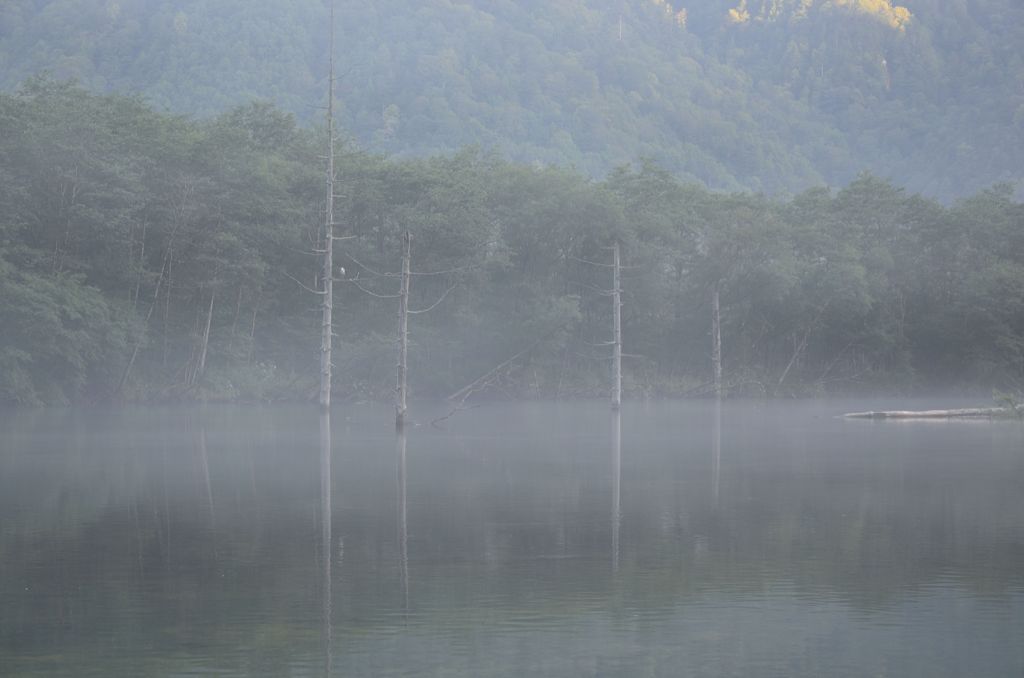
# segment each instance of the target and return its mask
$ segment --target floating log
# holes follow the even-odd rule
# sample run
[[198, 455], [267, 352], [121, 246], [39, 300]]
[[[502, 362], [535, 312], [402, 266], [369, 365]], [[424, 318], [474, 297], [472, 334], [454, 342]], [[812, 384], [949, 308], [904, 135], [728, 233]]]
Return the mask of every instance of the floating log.
[[1009, 408], [1000, 408], [975, 408], [917, 411], [876, 411], [847, 413], [842, 416], [848, 418], [879, 419], [933, 419], [956, 418], [987, 418], [1008, 416], [1015, 413]]

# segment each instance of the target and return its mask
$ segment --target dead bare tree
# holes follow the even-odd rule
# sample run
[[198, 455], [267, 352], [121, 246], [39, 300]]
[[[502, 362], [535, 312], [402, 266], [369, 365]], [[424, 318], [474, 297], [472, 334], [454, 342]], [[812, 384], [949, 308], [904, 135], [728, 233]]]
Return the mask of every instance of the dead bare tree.
[[621, 317], [621, 277], [620, 246], [617, 240], [613, 247], [613, 288], [612, 292], [613, 306], [613, 386], [611, 398], [611, 408], [617, 411], [621, 405], [622, 377], [621, 364], [622, 352]]
[[327, 156], [325, 220], [321, 282], [321, 334], [319, 403], [322, 409], [327, 410], [330, 406], [332, 386], [333, 295], [333, 265], [334, 217], [333, 213], [335, 186], [334, 128], [334, 43], [335, 37], [334, 4], [333, 0], [330, 4], [329, 33], [329, 61], [328, 94], [326, 121], [327, 125]]
[[723, 394], [722, 381], [721, 336], [720, 295], [719, 288], [721, 284], [716, 282], [712, 289], [711, 301], [712, 309], [712, 351], [713, 375], [714, 392], [716, 399], [721, 399]]
[[613, 306], [612, 327], [612, 340], [598, 345], [612, 346], [612, 366], [611, 405], [612, 410], [618, 410], [621, 405], [622, 383], [622, 360], [624, 356], [622, 350], [621, 313], [622, 306], [621, 295], [622, 290], [621, 281], [621, 252], [620, 244], [617, 239], [611, 247], [613, 259], [611, 264], [596, 262], [581, 258], [573, 257], [577, 261], [594, 266], [612, 268], [613, 284], [610, 290], [594, 288], [600, 295], [611, 297]]
[[363, 292], [377, 298], [399, 298], [399, 323], [397, 337], [397, 349], [398, 357], [395, 395], [396, 429], [403, 430], [406, 422], [408, 383], [408, 315], [422, 314], [434, 309], [447, 297], [455, 285], [449, 285], [435, 302], [424, 308], [410, 311], [409, 302], [412, 275], [435, 275], [456, 271], [445, 271], [434, 273], [415, 273], [411, 271], [411, 252], [412, 234], [407, 229], [402, 236], [403, 248], [401, 273], [382, 273], [365, 266], [350, 256], [348, 257], [361, 268], [376, 277], [392, 278], [397, 277], [401, 280], [398, 294], [381, 294], [367, 288], [360, 284], [358, 275], [347, 281]]
[[403, 430], [407, 408], [407, 365], [408, 343], [408, 307], [410, 284], [411, 232], [405, 231], [403, 238], [402, 274], [400, 290], [398, 352], [397, 379], [396, 386], [396, 429]]
[[[310, 253], [320, 257], [320, 271], [316, 277], [315, 290], [288, 273], [283, 274], [307, 292], [320, 296], [321, 326], [319, 401], [322, 410], [328, 410], [331, 405], [333, 364], [332, 360], [334, 280], [334, 241], [349, 239], [354, 236], [335, 236], [334, 231], [336, 224], [334, 214], [334, 202], [336, 195], [335, 141], [334, 108], [336, 74], [334, 54], [335, 32], [334, 1], [329, 2], [329, 66], [326, 114], [326, 190], [324, 211], [323, 232], [318, 238], [319, 244]], [[255, 309], [252, 322], [253, 332], [255, 328]]]
[[211, 288], [210, 297], [210, 301], [206, 317], [205, 326], [201, 337], [199, 357], [194, 369], [190, 385], [195, 385], [205, 374], [209, 342], [214, 306], [216, 288]]

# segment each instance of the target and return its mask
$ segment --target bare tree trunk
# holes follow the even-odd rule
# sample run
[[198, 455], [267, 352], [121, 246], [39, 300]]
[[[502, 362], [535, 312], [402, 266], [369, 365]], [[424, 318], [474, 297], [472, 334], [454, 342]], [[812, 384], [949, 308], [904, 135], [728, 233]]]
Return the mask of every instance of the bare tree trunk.
[[169, 308], [171, 299], [172, 281], [173, 249], [169, 243], [167, 255], [167, 266], [165, 299], [163, 319], [162, 354], [162, 366], [166, 368], [168, 360], [169, 347], [168, 342], [169, 318]]
[[228, 353], [231, 356], [236, 335], [237, 326], [240, 315], [242, 297], [243, 293], [243, 285], [239, 285], [238, 293], [236, 301], [236, 308], [233, 319], [229, 336]]
[[322, 312], [319, 401], [321, 408], [326, 409], [330, 407], [332, 385], [333, 279], [333, 239], [334, 219], [333, 214], [335, 175], [334, 156], [334, 6], [333, 0], [330, 5], [329, 75], [327, 121], [327, 147], [326, 196], [324, 244], [322, 271]]
[[254, 353], [254, 340], [257, 315], [257, 307], [254, 303], [251, 321], [248, 352], [247, 359], [247, 365], [251, 365]]
[[777, 396], [788, 374], [806, 347], [812, 327], [808, 327], [805, 331], [799, 342], [798, 342], [790, 359], [779, 378], [772, 395]]
[[201, 344], [200, 353], [193, 379], [193, 384], [198, 382], [204, 375], [206, 367], [206, 362], [208, 351], [208, 347], [215, 297], [215, 289], [211, 289], [211, 296]]
[[401, 281], [399, 312], [398, 362], [397, 369], [396, 402], [396, 429], [400, 430], [404, 428], [407, 405], [407, 362], [408, 340], [408, 306], [410, 285], [411, 235], [410, 231], [406, 231], [403, 238], [402, 276]]
[[721, 333], [720, 310], [720, 296], [718, 283], [716, 283], [712, 291], [712, 349], [713, 377], [714, 391], [716, 398], [720, 399], [722, 395]]
[[[137, 308], [142, 280], [145, 269], [145, 251], [147, 224], [143, 220], [140, 248], [138, 270], [134, 292], [132, 299], [132, 305], [133, 311]], [[163, 272], [161, 269], [161, 276]]]
[[65, 196], [69, 195], [62, 182], [61, 197], [62, 207], [66, 215], [65, 222], [65, 231], [63, 237], [63, 247], [61, 246], [60, 237], [58, 237], [55, 246], [54, 272], [58, 274], [63, 273], [64, 262], [71, 244], [72, 224], [72, 220], [70, 212], [77, 202], [77, 196], [79, 192], [79, 187], [77, 182], [78, 176], [78, 167], [73, 168], [73, 175], [70, 190], [70, 196], [65, 204]]
[[[170, 249], [163, 263], [155, 285], [152, 305], [150, 307], [145, 318], [146, 328], [148, 330], [149, 322], [159, 302], [159, 297], [161, 286], [165, 272], [169, 266]], [[129, 377], [131, 370], [136, 359], [141, 346], [141, 340], [136, 342], [129, 360], [125, 368], [119, 381], [116, 393], [120, 395]], [[136, 292], [136, 303], [138, 298], [138, 289]]]
[[621, 405], [622, 377], [621, 367], [622, 349], [621, 320], [621, 292], [620, 259], [620, 244], [616, 241], [613, 247], [613, 288], [612, 293], [613, 305], [613, 384], [611, 398], [611, 407], [615, 410], [619, 409]]

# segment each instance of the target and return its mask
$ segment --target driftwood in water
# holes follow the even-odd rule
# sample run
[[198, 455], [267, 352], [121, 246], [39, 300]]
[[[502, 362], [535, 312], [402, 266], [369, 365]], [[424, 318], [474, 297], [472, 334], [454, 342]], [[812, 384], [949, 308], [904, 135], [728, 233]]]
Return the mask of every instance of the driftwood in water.
[[849, 418], [882, 419], [935, 419], [958, 418], [981, 418], [1004, 417], [1015, 413], [1009, 408], [998, 408], [975, 408], [917, 411], [876, 411], [848, 413], [843, 416]]

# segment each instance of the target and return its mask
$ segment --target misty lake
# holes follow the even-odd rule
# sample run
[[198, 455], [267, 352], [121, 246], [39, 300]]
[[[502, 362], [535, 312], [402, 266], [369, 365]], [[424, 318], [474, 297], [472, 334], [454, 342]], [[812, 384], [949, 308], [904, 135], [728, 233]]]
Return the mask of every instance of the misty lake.
[[[619, 419], [602, 403], [491, 404], [458, 413], [435, 428], [425, 422], [396, 437], [386, 406], [339, 406], [331, 413], [329, 450], [323, 450], [316, 407], [229, 406], [22, 411], [0, 413], [0, 676], [185, 676], [190, 675], [345, 676], [1024, 676], [1024, 425], [1014, 421], [852, 421], [835, 417], [845, 411], [974, 403], [877, 401], [765, 402], [626, 403]], [[427, 422], [448, 410], [424, 405], [411, 408], [412, 419]]]

